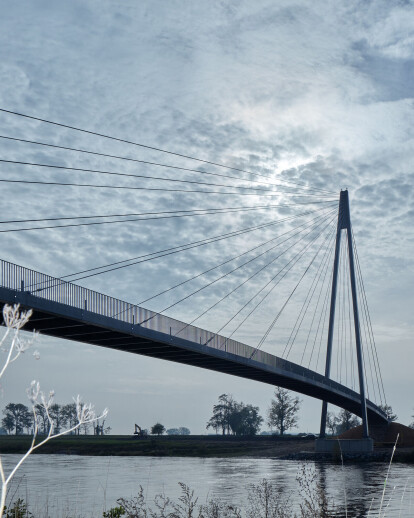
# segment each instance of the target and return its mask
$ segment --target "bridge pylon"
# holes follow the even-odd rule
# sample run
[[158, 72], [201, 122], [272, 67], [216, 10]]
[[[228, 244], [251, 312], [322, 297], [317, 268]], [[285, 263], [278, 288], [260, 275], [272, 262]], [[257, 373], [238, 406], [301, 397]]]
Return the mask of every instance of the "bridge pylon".
[[[363, 437], [368, 439], [369, 435], [364, 372], [361, 341], [358, 305], [355, 274], [352, 232], [350, 214], [348, 190], [341, 190], [339, 204], [333, 273], [331, 293], [330, 310], [325, 371], [325, 376], [329, 379], [331, 366], [332, 348], [334, 326], [338, 275], [338, 271], [342, 231], [345, 230], [348, 243], [348, 253], [350, 280], [352, 297], [354, 324], [359, 383], [361, 402], [361, 411], [363, 426]], [[323, 400], [321, 418], [320, 437], [324, 438], [326, 434], [327, 402]]]

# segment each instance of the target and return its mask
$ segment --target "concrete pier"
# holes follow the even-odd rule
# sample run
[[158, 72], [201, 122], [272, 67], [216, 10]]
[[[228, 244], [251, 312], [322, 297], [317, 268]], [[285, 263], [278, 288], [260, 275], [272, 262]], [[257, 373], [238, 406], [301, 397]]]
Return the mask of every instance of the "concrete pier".
[[329, 439], [324, 438], [315, 440], [315, 453], [339, 453], [348, 454], [369, 453], [373, 452], [374, 446], [374, 442], [372, 438], [352, 439]]

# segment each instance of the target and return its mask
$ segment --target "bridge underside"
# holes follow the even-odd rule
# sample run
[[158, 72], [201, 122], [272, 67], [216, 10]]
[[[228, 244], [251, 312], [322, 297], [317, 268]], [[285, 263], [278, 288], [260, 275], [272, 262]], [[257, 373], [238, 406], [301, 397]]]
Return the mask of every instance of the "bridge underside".
[[[339, 384], [320, 375], [289, 362], [284, 364], [292, 365], [292, 369], [284, 369], [263, 364], [255, 360], [186, 340], [137, 325], [133, 325], [119, 320], [63, 304], [53, 302], [27, 293], [0, 287], [0, 305], [20, 303], [21, 307], [33, 309], [33, 316], [24, 329], [29, 331], [35, 329], [45, 335], [84, 343], [175, 362], [211, 370], [286, 388], [333, 404], [346, 409], [357, 415], [361, 414], [359, 394]], [[385, 416], [376, 405], [368, 400], [367, 405], [368, 418], [371, 423], [387, 422]]]

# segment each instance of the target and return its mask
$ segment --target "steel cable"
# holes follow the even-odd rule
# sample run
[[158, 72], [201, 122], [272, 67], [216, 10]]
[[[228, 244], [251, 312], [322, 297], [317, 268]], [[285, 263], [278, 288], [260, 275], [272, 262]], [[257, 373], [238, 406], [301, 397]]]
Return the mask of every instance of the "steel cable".
[[[298, 287], [300, 283], [303, 279], [309, 270], [313, 262], [317, 255], [315, 255], [305, 270], [295, 287], [290, 294], [288, 298], [268, 328], [257, 346], [251, 356], [252, 358], [261, 347], [269, 335], [280, 316]], [[333, 220], [335, 215], [322, 230], [317, 237], [318, 239], [322, 233], [329, 227]]]
[[216, 336], [219, 333], [232, 321], [262, 292], [287, 268], [285, 272], [265, 295], [243, 319], [226, 339], [224, 343], [220, 345], [220, 349], [232, 337], [257, 309], [266, 299], [278, 285], [286, 276], [289, 272], [299, 261], [303, 256], [309, 246], [318, 236], [306, 245], [290, 260], [257, 292], [216, 332]]
[[[272, 264], [280, 257], [286, 253], [290, 249], [307, 237], [312, 231], [320, 225], [320, 223], [316, 225], [315, 224], [311, 225], [314, 227], [309, 233], [302, 237], [292, 245], [287, 248], [280, 254], [274, 258], [264, 266], [257, 271], [247, 279], [241, 283], [220, 299], [206, 310], [200, 314], [188, 324], [187, 324], [175, 334], [177, 335], [180, 333], [190, 325], [203, 316], [209, 311], [215, 307], [233, 293], [239, 288], [248, 282], [253, 278], [259, 273]], [[209, 340], [210, 341], [228, 324], [226, 323], [220, 330], [215, 333]], [[301, 232], [307, 228], [306, 228], [296, 234]]]
[[[191, 172], [204, 175], [208, 175], [247, 182], [278, 187], [293, 188], [283, 184], [283, 182], [288, 184], [293, 182], [282, 179], [278, 180], [281, 184], [269, 182], [264, 182], [257, 180], [252, 180], [239, 177], [210, 172], [202, 170], [187, 168], [155, 162], [148, 161], [122, 156], [108, 154], [82, 149], [63, 146], [37, 141], [29, 140], [2, 135], [0, 135], [0, 138], [23, 143], [27, 143], [59, 149], [71, 151], [98, 156], [148, 165], [187, 172]], [[323, 193], [336, 194], [332, 191], [329, 191], [322, 189], [313, 188], [309, 187], [304, 184], [300, 184], [292, 183], [296, 186], [302, 185], [304, 187], [299, 187], [300, 189]], [[265, 178], [270, 178], [272, 177], [265, 176]]]
[[[248, 191], [269, 192], [278, 192], [277, 190], [273, 189], [249, 186], [250, 187], [243, 186], [196, 181], [197, 180], [184, 180], [173, 178], [168, 178], [128, 173], [123, 173], [111, 171], [106, 171], [98, 169], [92, 169], [73, 167], [58, 165], [20, 161], [0, 159], [0, 163], [3, 163], [15, 165], [22, 165], [53, 169], [57, 170], [57, 172], [69, 171], [102, 174], [100, 175], [118, 176], [130, 178], [137, 178], [141, 180], [147, 179], [152, 180], [180, 183], [213, 187], [221, 187], [239, 189]], [[331, 197], [333, 195], [306, 193], [305, 196], [323, 197]], [[278, 194], [288, 194], [301, 195], [296, 192], [281, 192]]]
[[[319, 267], [312, 281], [310, 289], [308, 291], [307, 295], [300, 311], [288, 340], [283, 351], [282, 356], [284, 357], [286, 351], [286, 360], [289, 356], [292, 348], [305, 315], [314, 292], [315, 291], [311, 289], [314, 287], [314, 283], [317, 278], [319, 271]], [[332, 233], [327, 235], [317, 251], [318, 256], [323, 247], [327, 243], [328, 239], [335, 235], [333, 231]], [[323, 260], [327, 255], [328, 247], [326, 247], [322, 260], [319, 266], [321, 266]], [[292, 343], [291, 341], [292, 337], [295, 332], [296, 329], [296, 335], [295, 333]], [[308, 296], [312, 293], [312, 296]]]
[[[151, 150], [188, 159], [226, 169], [242, 172], [251, 175], [269, 178], [268, 176], [238, 168], [215, 162], [202, 159], [188, 155], [170, 151], [155, 147], [123, 139], [76, 127], [25, 114], [0, 108], [0, 111], [6, 113], [17, 116], [57, 126], [92, 135], [101, 137], [115, 141]], [[301, 185], [300, 183], [294, 182], [288, 182], [297, 185]]]
[[[259, 225], [245, 228], [193, 242], [138, 256], [124, 260], [111, 263], [61, 276], [59, 280], [61, 284], [66, 282], [72, 282], [124, 268], [177, 253], [209, 244], [241, 235], [282, 223], [304, 216], [326, 210], [325, 206], [323, 209], [318, 209], [287, 217], [279, 220], [275, 220]], [[41, 291], [55, 286], [49, 286], [45, 288], [39, 288], [33, 291]], [[39, 284], [35, 284], [28, 287], [28, 289], [33, 288]], [[67, 281], [68, 277], [77, 277]], [[107, 268], [100, 272], [95, 271]], [[89, 275], [81, 275], [86, 273]]]

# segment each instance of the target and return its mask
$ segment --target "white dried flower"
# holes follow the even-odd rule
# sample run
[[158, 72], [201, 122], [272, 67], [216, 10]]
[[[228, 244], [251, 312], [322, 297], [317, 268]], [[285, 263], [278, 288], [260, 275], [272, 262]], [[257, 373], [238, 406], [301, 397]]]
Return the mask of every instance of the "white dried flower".
[[3, 317], [6, 327], [11, 328], [18, 330], [22, 328], [26, 324], [30, 318], [32, 314], [32, 310], [25, 311], [19, 312], [19, 304], [15, 304], [13, 307], [6, 304], [3, 308]]
[[[76, 407], [78, 422], [80, 424], [93, 421], [97, 419], [94, 407], [91, 403], [83, 403], [79, 394], [74, 400]], [[107, 416], [108, 410], [106, 407], [103, 412], [99, 418], [103, 418]]]
[[40, 394], [42, 405], [47, 411], [53, 403], [55, 393], [53, 390], [49, 392], [48, 396], [47, 398], [43, 392], [40, 392]]
[[41, 359], [40, 358], [40, 352], [37, 350], [36, 349], [33, 353], [34, 358], [37, 360]]
[[26, 390], [27, 395], [33, 406], [37, 404], [37, 400], [39, 396], [40, 392], [40, 384], [38, 381], [34, 380], [31, 383], [30, 387]]

